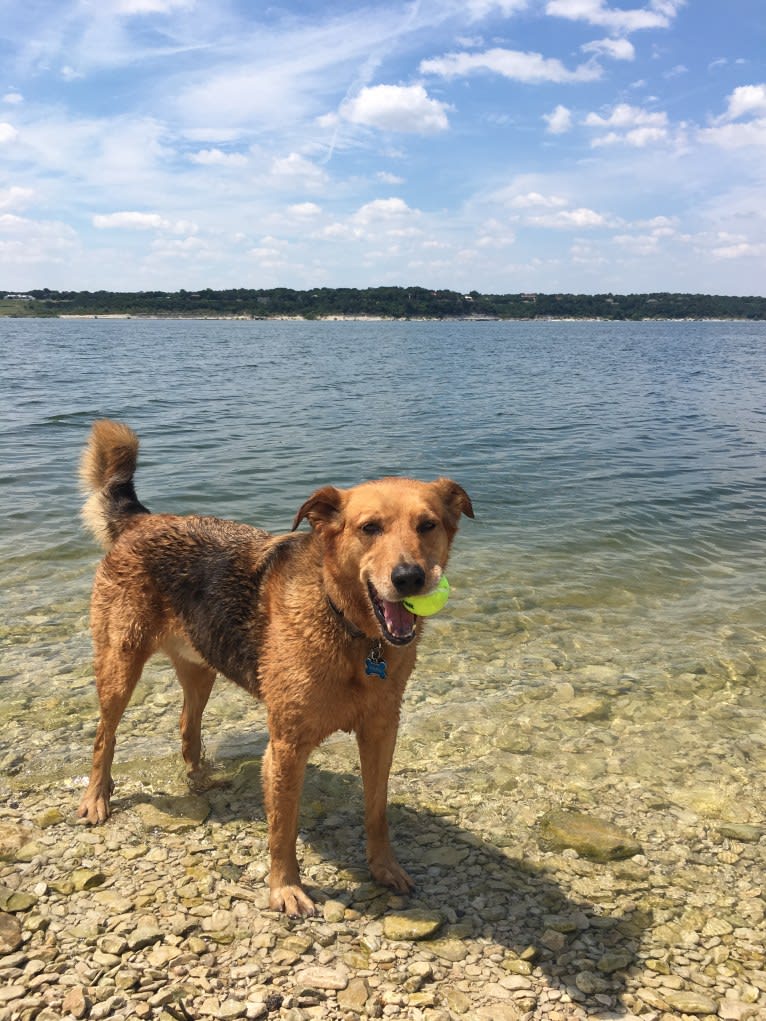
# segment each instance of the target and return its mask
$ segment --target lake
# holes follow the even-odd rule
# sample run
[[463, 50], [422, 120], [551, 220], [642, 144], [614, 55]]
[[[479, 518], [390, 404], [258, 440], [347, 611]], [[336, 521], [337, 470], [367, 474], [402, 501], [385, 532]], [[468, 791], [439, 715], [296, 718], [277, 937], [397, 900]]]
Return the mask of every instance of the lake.
[[[4, 367], [0, 416], [3, 456], [0, 508], [0, 604], [3, 638], [0, 768], [17, 783], [39, 776], [80, 776], [88, 770], [95, 713], [87, 622], [89, 587], [98, 552], [78, 521], [77, 463], [92, 419], [107, 416], [127, 421], [142, 437], [138, 496], [154, 510], [219, 514], [282, 531], [311, 490], [329, 481], [341, 486], [385, 474], [455, 477], [473, 497], [476, 521], [463, 520], [449, 572], [454, 592], [447, 610], [430, 622], [406, 701], [402, 748], [415, 756], [437, 723], [442, 739], [463, 728], [468, 736], [441, 751], [447, 776], [464, 772], [466, 748], [485, 756], [520, 705], [530, 705], [523, 755], [544, 758], [555, 735], [535, 726], [534, 707], [549, 698], [595, 701], [591, 752], [597, 753], [624, 706], [635, 727], [692, 713], [699, 755], [720, 737], [724, 703], [727, 739], [759, 748], [763, 770], [766, 595], [766, 324], [703, 322], [249, 322], [243, 321], [1, 320], [0, 325]], [[168, 666], [157, 660], [136, 696], [136, 718], [126, 717], [116, 752], [147, 767], [158, 754], [157, 720], [170, 736], [161, 756], [175, 754], [176, 691]], [[265, 739], [261, 712], [221, 682], [212, 703], [208, 751], [223, 760], [262, 748]], [[678, 746], [661, 725], [642, 735], [642, 752], [672, 772], [669, 753], [688, 754], [689, 728]], [[618, 767], [634, 779], [641, 771], [628, 755]]]

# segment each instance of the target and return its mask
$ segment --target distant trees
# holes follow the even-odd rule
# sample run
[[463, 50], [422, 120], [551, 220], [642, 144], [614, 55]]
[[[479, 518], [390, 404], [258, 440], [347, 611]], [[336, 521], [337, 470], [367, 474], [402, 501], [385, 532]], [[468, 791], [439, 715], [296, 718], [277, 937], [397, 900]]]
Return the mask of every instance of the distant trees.
[[555, 294], [527, 293], [483, 294], [474, 290], [467, 294], [449, 290], [431, 290], [423, 287], [321, 288], [306, 290], [283, 288], [259, 289], [236, 288], [227, 290], [112, 292], [34, 290], [4, 299], [0, 290], [0, 314], [45, 316], [119, 314], [141, 316], [239, 316], [244, 318], [354, 316], [447, 319], [485, 318], [508, 319], [564, 318], [622, 320], [707, 318], [766, 320], [766, 298], [669, 293], [633, 294]]

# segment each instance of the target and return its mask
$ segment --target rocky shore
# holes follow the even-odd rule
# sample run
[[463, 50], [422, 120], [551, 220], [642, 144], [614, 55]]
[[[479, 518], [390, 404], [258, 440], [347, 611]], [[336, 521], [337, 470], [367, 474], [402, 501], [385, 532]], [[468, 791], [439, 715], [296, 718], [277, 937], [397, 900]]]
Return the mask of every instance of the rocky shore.
[[[73, 817], [83, 779], [28, 783], [22, 770], [0, 781], [0, 1021], [130, 1018], [182, 1021], [210, 1018], [342, 1019], [389, 1018], [417, 1021], [565, 1021], [590, 1018], [656, 1021], [691, 1018], [755, 1021], [766, 1018], [765, 830], [762, 824], [763, 774], [753, 773], [751, 786], [734, 761], [728, 774], [704, 786], [715, 743], [685, 747], [685, 729], [677, 729], [676, 750], [697, 780], [682, 799], [666, 798], [660, 785], [620, 771], [609, 736], [618, 730], [620, 756], [647, 757], [672, 778], [675, 758], [646, 749], [646, 712], [632, 725], [629, 705], [578, 694], [570, 684], [520, 698], [501, 726], [484, 705], [471, 712], [433, 705], [409, 712], [397, 755], [390, 811], [400, 858], [417, 883], [416, 895], [400, 898], [370, 882], [364, 866], [361, 795], [353, 742], [343, 736], [329, 742], [312, 758], [304, 794], [299, 852], [305, 881], [320, 909], [316, 919], [291, 920], [266, 908], [267, 843], [257, 755], [218, 761], [214, 776], [220, 784], [196, 795], [186, 791], [175, 766], [151, 774], [118, 769], [113, 818], [98, 830], [84, 827]], [[711, 695], [707, 717], [723, 710]]]

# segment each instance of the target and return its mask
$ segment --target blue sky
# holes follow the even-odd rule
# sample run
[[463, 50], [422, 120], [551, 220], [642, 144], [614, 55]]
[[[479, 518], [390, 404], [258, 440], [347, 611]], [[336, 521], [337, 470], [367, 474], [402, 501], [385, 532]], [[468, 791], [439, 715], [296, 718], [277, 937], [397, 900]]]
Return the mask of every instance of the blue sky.
[[280, 5], [224, 0], [0, 0], [0, 288], [145, 289], [409, 285], [489, 292], [580, 292], [681, 291], [766, 294], [766, 4], [761, 0], [390, 0], [381, 4], [287, 1]]

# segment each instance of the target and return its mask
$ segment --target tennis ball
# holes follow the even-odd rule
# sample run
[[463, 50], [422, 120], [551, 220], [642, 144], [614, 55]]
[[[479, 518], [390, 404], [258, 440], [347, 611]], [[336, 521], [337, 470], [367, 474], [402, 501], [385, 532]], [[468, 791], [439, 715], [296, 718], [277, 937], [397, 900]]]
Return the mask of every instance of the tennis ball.
[[450, 586], [446, 576], [442, 575], [437, 587], [427, 595], [406, 597], [403, 601], [404, 607], [417, 616], [430, 616], [439, 612], [447, 603], [450, 593]]

